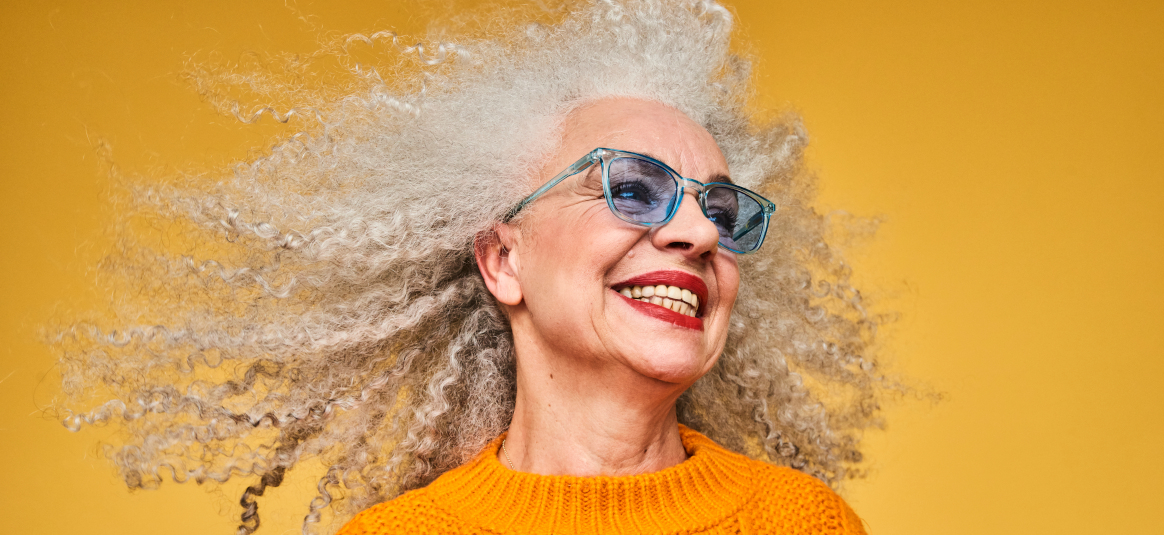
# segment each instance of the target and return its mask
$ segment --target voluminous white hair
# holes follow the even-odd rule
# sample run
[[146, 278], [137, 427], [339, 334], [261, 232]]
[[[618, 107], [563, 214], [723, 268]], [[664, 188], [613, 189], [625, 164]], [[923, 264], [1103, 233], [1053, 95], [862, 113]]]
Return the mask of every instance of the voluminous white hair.
[[800, 469], [835, 485], [860, 461], [859, 433], [876, 422], [879, 376], [870, 348], [876, 324], [848, 282], [848, 269], [825, 239], [825, 220], [812, 209], [813, 182], [800, 163], [807, 136], [792, 115], [759, 120], [750, 106], [749, 62], [729, 51], [732, 15], [712, 1], [600, 0], [561, 8], [552, 24], [502, 22], [426, 47], [402, 47], [393, 33], [351, 36], [296, 66], [327, 56], [351, 63], [354, 46], [390, 53], [352, 65], [317, 91], [298, 91], [294, 77], [197, 69], [191, 79], [210, 101], [240, 114], [227, 94], [232, 86], [296, 102], [293, 113], [315, 121], [262, 156], [223, 173], [135, 180], [126, 194], [115, 246], [102, 266], [115, 309], [114, 319], [70, 324], [51, 339], [60, 352], [65, 396], [60, 405], [68, 428], [117, 421], [124, 442], [108, 453], [131, 487], [156, 487], [163, 478], [223, 481], [243, 475], [258, 479], [243, 495], [242, 534], [258, 529], [256, 498], [308, 458], [327, 465], [303, 525], [306, 533], [330, 507], [337, 520], [426, 483], [470, 458], [508, 427], [515, 399], [514, 350], [506, 318], [481, 281], [473, 256], [474, 240], [531, 190], [530, 177], [559, 140], [563, 117], [581, 104], [614, 95], [658, 101], [681, 111], [711, 132], [727, 158], [733, 179], [779, 204], [763, 251], [740, 259], [742, 284], [725, 351], [714, 368], [679, 399], [679, 420], [737, 452]]

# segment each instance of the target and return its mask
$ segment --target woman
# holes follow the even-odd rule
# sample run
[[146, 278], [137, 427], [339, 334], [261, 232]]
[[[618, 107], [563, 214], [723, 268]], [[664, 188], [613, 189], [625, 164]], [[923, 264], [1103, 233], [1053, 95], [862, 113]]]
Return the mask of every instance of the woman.
[[[748, 64], [728, 51], [731, 14], [716, 3], [641, 0], [573, 6], [553, 25], [530, 25], [440, 47], [392, 65], [355, 66], [355, 92], [339, 97], [323, 90], [308, 105], [320, 123], [228, 176], [135, 185], [136, 216], [164, 221], [171, 235], [191, 240], [179, 256], [147, 245], [140, 225], [125, 225], [107, 272], [145, 298], [118, 299], [120, 331], [77, 324], [60, 337], [68, 408], [97, 403], [65, 418], [70, 428], [120, 417], [129, 438], [112, 456], [131, 487], [154, 487], [166, 473], [200, 482], [251, 473], [259, 479], [243, 496], [242, 533], [260, 527], [255, 498], [281, 483], [286, 472], [315, 457], [327, 466], [305, 521], [305, 531], [331, 511], [333, 523], [348, 521], [341, 533], [642, 532], [861, 533], [861, 523], [830, 489], [859, 460], [859, 433], [875, 422], [877, 374], [868, 351], [874, 326], [846, 281], [846, 267], [826, 244], [799, 161], [805, 138], [794, 119], [754, 122], [747, 107]], [[217, 99], [215, 73], [201, 73], [208, 95]], [[349, 38], [342, 49], [384, 40]]]

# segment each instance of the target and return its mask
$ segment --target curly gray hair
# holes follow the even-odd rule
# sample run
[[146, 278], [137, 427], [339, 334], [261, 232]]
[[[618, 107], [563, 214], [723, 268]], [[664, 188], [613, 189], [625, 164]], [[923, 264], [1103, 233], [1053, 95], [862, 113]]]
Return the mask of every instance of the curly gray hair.
[[553, 24], [515, 24], [429, 46], [400, 47], [395, 34], [353, 35], [317, 55], [351, 60], [350, 47], [395, 43], [376, 64], [355, 63], [328, 91], [300, 92], [270, 76], [202, 70], [193, 77], [207, 99], [240, 114], [220, 89], [241, 86], [265, 95], [291, 94], [300, 101], [289, 115], [262, 108], [285, 122], [293, 114], [316, 120], [260, 157], [224, 173], [140, 180], [128, 187], [116, 246], [102, 266], [113, 301], [113, 318], [68, 324], [51, 340], [62, 356], [65, 426], [118, 422], [124, 443], [108, 452], [130, 487], [156, 487], [164, 477], [201, 482], [249, 475], [258, 481], [244, 493], [241, 533], [252, 533], [260, 525], [255, 498], [309, 458], [327, 465], [303, 526], [307, 533], [329, 508], [337, 520], [426, 483], [475, 455], [510, 423], [515, 396], [513, 343], [505, 316], [484, 285], [475, 265], [473, 242], [530, 190], [529, 177], [555, 146], [565, 114], [583, 103], [614, 95], [672, 105], [706, 128], [722, 148], [734, 180], [778, 202], [767, 245], [759, 254], [741, 257], [742, 285], [725, 350], [713, 369], [680, 398], [679, 420], [736, 452], [800, 469], [835, 485], [860, 462], [860, 432], [876, 423], [881, 376], [870, 353], [877, 321], [866, 312], [837, 251], [826, 242], [825, 220], [811, 208], [813, 180], [800, 164], [807, 136], [794, 116], [758, 120], [750, 109], [749, 62], [729, 50], [732, 15], [712, 0], [596, 0], [562, 9]]

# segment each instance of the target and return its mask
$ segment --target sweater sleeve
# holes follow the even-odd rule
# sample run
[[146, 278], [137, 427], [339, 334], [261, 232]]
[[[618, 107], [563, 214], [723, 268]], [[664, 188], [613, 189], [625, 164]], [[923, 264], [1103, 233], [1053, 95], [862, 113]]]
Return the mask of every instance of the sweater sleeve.
[[421, 490], [407, 493], [392, 500], [372, 506], [356, 515], [339, 530], [335, 535], [392, 535], [400, 533], [420, 533], [438, 535], [456, 535], [470, 532], [459, 521], [433, 505]]
[[387, 533], [383, 524], [386, 519], [388, 503], [381, 503], [364, 510], [347, 522], [335, 535], [375, 535], [381, 533]]
[[821, 481], [804, 473], [787, 468], [765, 465], [756, 479], [757, 488], [743, 516], [757, 534], [815, 535], [866, 535], [862, 521], [841, 497]]

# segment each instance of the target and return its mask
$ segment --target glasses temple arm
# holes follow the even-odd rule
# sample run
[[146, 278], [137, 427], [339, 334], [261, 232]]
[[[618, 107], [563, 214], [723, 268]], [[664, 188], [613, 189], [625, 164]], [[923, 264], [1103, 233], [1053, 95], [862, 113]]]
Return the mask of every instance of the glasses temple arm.
[[507, 223], [521, 211], [524, 207], [532, 202], [547, 191], [566, 179], [583, 171], [591, 166], [598, 160], [593, 151], [577, 161], [561, 173], [555, 177], [521, 201], [507, 212], [501, 219], [502, 223]]

